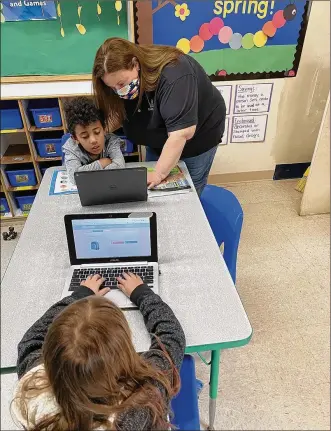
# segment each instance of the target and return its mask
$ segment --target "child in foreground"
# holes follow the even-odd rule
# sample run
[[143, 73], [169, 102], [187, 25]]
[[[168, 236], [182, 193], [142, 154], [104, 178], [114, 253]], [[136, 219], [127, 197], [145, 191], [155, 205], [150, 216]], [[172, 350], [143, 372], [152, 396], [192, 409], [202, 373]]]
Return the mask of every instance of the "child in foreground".
[[147, 330], [152, 338], [150, 350], [140, 355], [134, 349], [128, 324], [121, 310], [103, 296], [110, 290], [101, 287], [104, 279], [97, 275], [91, 276], [70, 296], [63, 299], [54, 305], [28, 330], [19, 344], [17, 368], [19, 380], [12, 404], [12, 415], [28, 430], [66, 431], [71, 430], [87, 431], [94, 430], [169, 430], [170, 399], [179, 391], [179, 370], [184, 356], [185, 338], [182, 328], [169, 306], [134, 274], [128, 273], [118, 279], [119, 287], [138, 307], [143, 316]]
[[105, 119], [103, 113], [97, 109], [93, 102], [86, 97], [77, 97], [66, 103], [64, 107], [68, 129], [71, 136], [63, 146], [62, 150], [65, 156], [64, 163], [68, 173], [71, 182], [75, 185], [74, 172], [79, 171], [109, 169], [117, 169], [125, 167], [125, 162], [121, 150], [121, 146], [122, 140], [113, 134], [105, 134]]

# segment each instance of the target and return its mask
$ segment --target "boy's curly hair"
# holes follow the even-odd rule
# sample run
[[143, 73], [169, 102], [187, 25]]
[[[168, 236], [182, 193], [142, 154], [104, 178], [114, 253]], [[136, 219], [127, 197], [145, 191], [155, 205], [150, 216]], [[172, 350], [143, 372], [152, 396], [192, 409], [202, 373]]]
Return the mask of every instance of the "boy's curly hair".
[[105, 117], [102, 111], [98, 109], [95, 105], [92, 100], [87, 97], [78, 97], [65, 102], [64, 107], [67, 125], [69, 133], [75, 136], [75, 129], [77, 125], [86, 126], [90, 125], [90, 124], [99, 120], [101, 123], [103, 128], [105, 128]]

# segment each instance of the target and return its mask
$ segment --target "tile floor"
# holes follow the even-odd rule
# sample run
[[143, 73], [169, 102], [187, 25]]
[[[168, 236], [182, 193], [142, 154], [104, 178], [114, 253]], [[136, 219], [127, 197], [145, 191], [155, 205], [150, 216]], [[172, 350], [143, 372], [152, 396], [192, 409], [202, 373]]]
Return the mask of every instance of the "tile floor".
[[[244, 209], [244, 223], [238, 258], [237, 288], [254, 330], [254, 334], [249, 346], [226, 351], [222, 354], [216, 430], [330, 430], [330, 323], [329, 319], [330, 297], [330, 215], [324, 215], [303, 217], [298, 216], [301, 194], [294, 190], [295, 181], [263, 181], [226, 185], [238, 197]], [[1, 430], [14, 430], [8, 411], [10, 399], [10, 388], [15, 384], [15, 375], [1, 376], [2, 383], [1, 394]], [[208, 418], [208, 385], [206, 384], [200, 396], [201, 419], [205, 422]], [[1, 267], [2, 272], [11, 255], [13, 244], [2, 242]], [[197, 376], [208, 383], [208, 368], [197, 358]]]

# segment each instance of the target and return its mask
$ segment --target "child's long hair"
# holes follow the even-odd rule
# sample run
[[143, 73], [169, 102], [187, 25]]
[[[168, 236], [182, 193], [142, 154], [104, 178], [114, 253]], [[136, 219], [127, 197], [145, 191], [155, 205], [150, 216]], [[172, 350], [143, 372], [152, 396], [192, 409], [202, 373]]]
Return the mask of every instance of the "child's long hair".
[[[169, 429], [169, 400], [177, 393], [179, 386], [179, 376], [168, 355], [169, 372], [158, 370], [137, 353], [134, 349], [128, 324], [121, 310], [104, 297], [90, 297], [76, 302], [67, 307], [54, 321], [49, 328], [43, 348], [43, 357], [45, 372], [37, 371], [23, 381], [20, 392], [15, 400], [21, 414], [33, 431], [49, 430], [56, 431], [65, 431], [69, 430], [90, 431], [101, 426], [111, 429], [120, 428], [120, 416], [132, 409], [146, 408], [150, 413], [152, 429]], [[27, 408], [28, 402], [42, 393], [52, 393], [61, 409], [51, 416], [36, 418]], [[111, 416], [114, 420], [107, 420]]]
[[98, 108], [105, 113], [106, 120], [111, 129], [114, 124], [121, 126], [125, 117], [124, 103], [122, 99], [110, 88], [103, 82], [102, 77], [107, 73], [112, 73], [121, 70], [132, 70], [134, 66], [133, 58], [137, 60], [140, 66], [140, 87], [138, 103], [139, 108], [144, 91], [155, 91], [162, 71], [165, 66], [175, 64], [184, 53], [175, 47], [158, 45], [138, 45], [124, 39], [118, 38], [108, 38], [98, 50], [95, 57], [92, 75], [94, 94]]

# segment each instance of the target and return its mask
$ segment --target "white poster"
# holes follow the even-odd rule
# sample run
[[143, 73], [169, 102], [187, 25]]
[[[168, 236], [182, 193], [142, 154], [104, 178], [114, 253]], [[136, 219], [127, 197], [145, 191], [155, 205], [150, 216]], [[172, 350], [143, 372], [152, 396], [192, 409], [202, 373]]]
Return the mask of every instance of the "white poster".
[[243, 143], [260, 142], [264, 142], [266, 133], [268, 115], [251, 115], [247, 116], [234, 116], [232, 121], [231, 140], [232, 143]]
[[225, 102], [226, 108], [226, 115], [229, 115], [230, 113], [230, 109], [232, 97], [232, 85], [218, 85], [215, 87], [219, 90], [223, 97]]
[[262, 83], [260, 84], [247, 84], [237, 85], [235, 95], [234, 110], [234, 114], [258, 113], [269, 112], [271, 101], [271, 97], [272, 93], [273, 85], [272, 83]]

